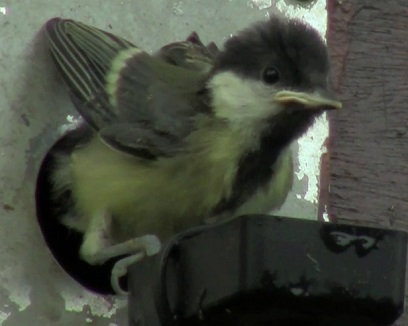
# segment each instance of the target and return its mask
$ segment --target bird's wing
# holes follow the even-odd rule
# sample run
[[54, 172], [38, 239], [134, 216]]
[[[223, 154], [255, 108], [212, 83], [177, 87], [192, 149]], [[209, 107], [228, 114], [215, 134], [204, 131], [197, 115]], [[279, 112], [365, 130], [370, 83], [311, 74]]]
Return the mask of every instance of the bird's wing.
[[202, 72], [209, 72], [213, 67], [214, 61], [219, 52], [218, 48], [215, 43], [211, 42], [206, 46], [202, 43], [197, 33], [193, 31], [185, 41], [172, 43], [161, 48], [156, 55], [168, 63], [185, 68]]
[[[87, 122], [98, 132], [103, 141], [120, 151], [146, 158], [155, 158], [159, 156], [170, 156], [183, 148], [185, 137], [194, 130], [197, 116], [209, 113], [209, 108], [205, 103], [203, 92], [208, 72], [208, 67], [212, 66], [213, 54], [209, 52], [205, 46], [188, 41], [176, 43], [159, 51], [153, 56], [139, 49], [128, 41], [106, 32], [75, 21], [55, 18], [46, 23], [45, 30], [53, 58], [67, 85], [74, 105]], [[204, 63], [189, 65], [186, 60], [195, 57], [205, 63], [207, 69], [199, 69]], [[180, 48], [184, 49], [180, 56]]]

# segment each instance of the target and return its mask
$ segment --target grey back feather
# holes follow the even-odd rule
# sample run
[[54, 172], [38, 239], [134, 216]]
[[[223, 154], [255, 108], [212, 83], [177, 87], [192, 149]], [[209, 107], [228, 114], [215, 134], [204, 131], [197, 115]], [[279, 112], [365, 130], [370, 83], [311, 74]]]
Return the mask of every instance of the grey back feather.
[[[106, 143], [120, 151], [150, 159], [161, 155], [168, 156], [182, 149], [185, 137], [195, 129], [195, 121], [199, 115], [208, 114], [210, 110], [203, 100], [202, 94], [208, 74], [212, 67], [214, 58], [214, 48], [209, 51], [200, 41], [195, 43], [191, 41], [181, 42], [162, 48], [154, 57], [142, 51], [134, 51], [134, 55], [124, 57], [118, 68], [113, 69], [113, 64], [127, 49], [138, 49], [132, 43], [107, 32], [70, 20], [55, 18], [46, 23], [45, 29], [50, 49], [57, 67], [66, 83], [73, 102], [78, 111]], [[112, 78], [115, 82], [113, 89], [107, 90], [107, 77]]]

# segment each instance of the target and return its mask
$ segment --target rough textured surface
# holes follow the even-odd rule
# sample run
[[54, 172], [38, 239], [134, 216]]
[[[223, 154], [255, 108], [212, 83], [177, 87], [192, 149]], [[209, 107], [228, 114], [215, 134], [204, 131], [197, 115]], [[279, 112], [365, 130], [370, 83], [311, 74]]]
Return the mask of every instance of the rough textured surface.
[[[204, 41], [215, 40], [219, 45], [231, 34], [256, 20], [265, 19], [276, 7], [289, 15], [304, 18], [325, 33], [326, 18], [325, 1], [320, 0], [304, 7], [290, 5], [293, 0], [267, 1], [253, 1], [251, 7], [247, 0], [207, 0], [183, 1], [163, 0], [85, 1], [81, 0], [63, 1], [39, 0], [0, 0], [0, 149], [0, 237], [2, 245], [0, 251], [0, 325], [11, 326], [83, 325], [88, 324], [102, 326], [126, 325], [126, 301], [94, 294], [82, 288], [56, 263], [46, 246], [36, 221], [34, 195], [36, 179], [40, 164], [47, 151], [75, 119], [73, 108], [51, 62], [40, 30], [45, 21], [56, 16], [75, 19], [112, 32], [128, 39], [149, 51], [156, 49], [167, 42], [185, 38], [191, 31], [196, 30]], [[317, 207], [316, 203], [320, 153], [325, 151], [323, 144], [327, 130], [327, 119], [322, 119], [315, 129], [294, 146], [294, 150], [301, 153], [296, 165], [297, 181], [288, 201], [282, 211], [283, 215], [316, 217]]]
[[[333, 85], [340, 99], [344, 101], [344, 110], [333, 118], [331, 158], [330, 212], [337, 220], [361, 224], [408, 230], [408, 109], [406, 103], [408, 99], [408, 67], [407, 63], [408, 45], [408, 2], [404, 0], [380, 1], [361, 0], [349, 1], [330, 1], [328, 42], [334, 64]], [[408, 318], [406, 314], [397, 325], [408, 325]]]

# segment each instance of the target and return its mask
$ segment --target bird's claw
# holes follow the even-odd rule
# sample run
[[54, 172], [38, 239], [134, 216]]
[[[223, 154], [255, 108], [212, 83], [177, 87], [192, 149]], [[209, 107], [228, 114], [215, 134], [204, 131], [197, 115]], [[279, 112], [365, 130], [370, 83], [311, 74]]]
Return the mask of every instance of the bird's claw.
[[[111, 276], [111, 285], [115, 293], [119, 295], [128, 295], [128, 291], [124, 291], [120, 285], [120, 278], [126, 275], [128, 270], [128, 267], [133, 264], [142, 261], [144, 257], [154, 255], [158, 253], [161, 249], [161, 243], [157, 236], [151, 235], [146, 235], [141, 237], [130, 240], [129, 244], [129, 248], [136, 248], [140, 246], [140, 252], [137, 253], [119, 260], [115, 263], [112, 269]], [[143, 244], [143, 246], [140, 245]]]

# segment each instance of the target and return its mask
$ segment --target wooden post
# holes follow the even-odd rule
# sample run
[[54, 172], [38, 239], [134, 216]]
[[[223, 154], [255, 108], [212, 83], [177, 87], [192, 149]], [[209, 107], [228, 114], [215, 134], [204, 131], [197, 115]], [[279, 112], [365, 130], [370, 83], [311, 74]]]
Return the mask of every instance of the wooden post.
[[[331, 147], [330, 213], [336, 220], [383, 227], [388, 227], [408, 230], [408, 0], [327, 0], [329, 13], [328, 28], [328, 45], [332, 62], [333, 89], [344, 104], [344, 109], [334, 114], [331, 120]], [[408, 312], [396, 325], [408, 325]]]

